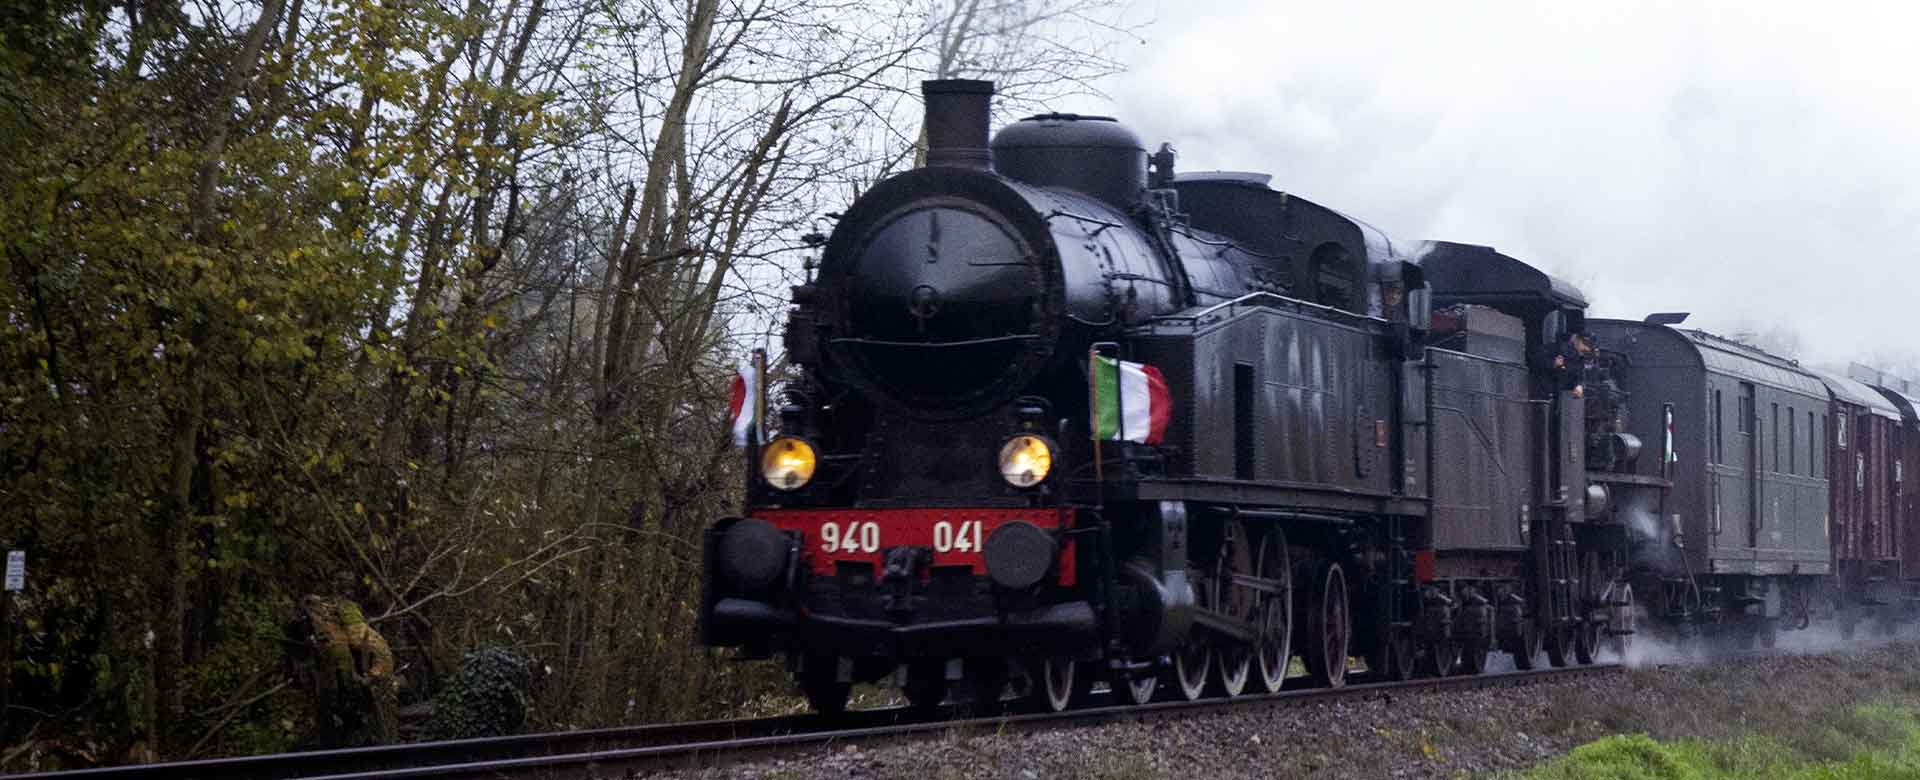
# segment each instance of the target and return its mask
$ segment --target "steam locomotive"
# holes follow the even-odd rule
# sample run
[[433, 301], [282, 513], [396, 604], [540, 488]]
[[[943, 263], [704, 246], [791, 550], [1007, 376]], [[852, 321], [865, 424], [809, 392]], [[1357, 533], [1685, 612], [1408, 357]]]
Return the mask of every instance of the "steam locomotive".
[[[1493, 248], [1449, 242], [1398, 242], [1344, 214], [1269, 186], [1266, 174], [1178, 171], [1169, 145], [1149, 154], [1136, 134], [1109, 117], [1049, 113], [1014, 122], [988, 140], [991, 82], [926, 81], [926, 165], [877, 183], [846, 211], [824, 243], [815, 277], [795, 289], [783, 347], [792, 369], [776, 394], [753, 382], [745, 510], [706, 532], [701, 641], [761, 658], [781, 654], [816, 711], [844, 710], [852, 683], [893, 679], [915, 707], [954, 700], [999, 707], [1009, 689], [1038, 710], [1065, 709], [1103, 683], [1122, 701], [1280, 690], [1296, 660], [1314, 685], [1340, 686], [1355, 672], [1386, 679], [1481, 672], [1498, 652], [1520, 668], [1593, 662], [1603, 651], [1623, 652], [1641, 616], [1668, 625], [1749, 625], [1754, 638], [1796, 626], [1831, 563], [1815, 538], [1789, 527], [1794, 548], [1778, 556], [1762, 520], [1744, 547], [1720, 531], [1743, 522], [1716, 491], [1711, 516], [1698, 489], [1707, 449], [1703, 418], [1724, 387], [1758, 410], [1779, 380], [1809, 414], [1820, 399], [1797, 367], [1659, 322], [1588, 322], [1578, 289]], [[1815, 503], [1811, 461], [1792, 501]], [[1642, 457], [1642, 441], [1660, 442], [1660, 457]]]

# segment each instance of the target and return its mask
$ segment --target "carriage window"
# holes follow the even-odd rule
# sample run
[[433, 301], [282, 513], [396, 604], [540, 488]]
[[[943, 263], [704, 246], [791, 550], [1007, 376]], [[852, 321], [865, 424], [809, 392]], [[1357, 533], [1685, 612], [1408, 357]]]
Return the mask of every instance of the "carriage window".
[[1796, 410], [1790, 406], [1787, 410], [1788, 434], [1787, 440], [1788, 460], [1788, 473], [1798, 473], [1798, 434]]
[[1771, 471], [1778, 473], [1781, 469], [1780, 456], [1780, 405], [1774, 402], [1771, 406], [1771, 436], [1770, 440], [1771, 452]]
[[1712, 439], [1712, 462], [1717, 463], [1724, 463], [1722, 392], [1717, 389], [1713, 391], [1711, 416], [1709, 421], [1711, 426], [1710, 435]]
[[1755, 414], [1754, 401], [1751, 395], [1743, 395], [1739, 400], [1738, 417], [1736, 421], [1737, 425], [1737, 431], [1742, 434], [1750, 434], [1754, 433]]
[[1819, 424], [1825, 416], [1816, 417], [1813, 412], [1808, 412], [1809, 448], [1809, 460], [1811, 473], [1817, 476], [1826, 476], [1824, 465], [1824, 441]]
[[1833, 418], [1836, 424], [1836, 431], [1835, 440], [1839, 449], [1846, 449], [1849, 445], [1849, 441], [1847, 433], [1847, 427], [1848, 417], [1846, 413], [1842, 412], [1834, 415]]

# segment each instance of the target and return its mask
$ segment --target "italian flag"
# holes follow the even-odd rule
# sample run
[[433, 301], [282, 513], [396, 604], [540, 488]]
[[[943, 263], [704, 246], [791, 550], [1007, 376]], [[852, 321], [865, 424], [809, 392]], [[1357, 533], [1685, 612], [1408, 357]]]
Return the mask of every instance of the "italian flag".
[[1095, 414], [1095, 437], [1102, 440], [1119, 440], [1153, 444], [1161, 443], [1171, 412], [1171, 399], [1165, 381], [1158, 369], [1152, 366], [1095, 355], [1091, 368]]
[[759, 379], [752, 363], [742, 366], [732, 381], [729, 417], [730, 416], [734, 445], [745, 448], [756, 438], [753, 434], [757, 421], [757, 387]]

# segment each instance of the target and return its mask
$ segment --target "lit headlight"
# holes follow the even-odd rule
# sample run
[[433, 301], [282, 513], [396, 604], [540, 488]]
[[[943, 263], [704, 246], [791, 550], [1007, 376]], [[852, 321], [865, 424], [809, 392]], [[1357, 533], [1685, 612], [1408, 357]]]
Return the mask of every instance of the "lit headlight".
[[761, 464], [763, 477], [769, 485], [780, 490], [791, 491], [805, 486], [814, 474], [816, 465], [816, 455], [812, 446], [800, 438], [788, 436], [782, 436], [774, 439], [762, 448]]
[[1046, 479], [1052, 464], [1051, 447], [1045, 439], [1037, 435], [1023, 434], [1009, 439], [1003, 446], [999, 455], [999, 465], [1003, 478], [1011, 485], [1024, 488], [1033, 486]]

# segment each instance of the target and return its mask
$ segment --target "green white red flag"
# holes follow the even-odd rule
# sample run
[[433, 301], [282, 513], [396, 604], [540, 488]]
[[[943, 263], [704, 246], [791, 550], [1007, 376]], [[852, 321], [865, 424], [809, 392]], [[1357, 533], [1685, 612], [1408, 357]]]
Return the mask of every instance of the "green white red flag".
[[1091, 366], [1095, 412], [1095, 437], [1102, 440], [1117, 440], [1153, 444], [1161, 443], [1171, 412], [1171, 400], [1165, 381], [1158, 369], [1150, 365], [1128, 362], [1096, 355]]

